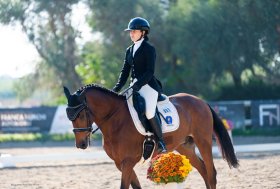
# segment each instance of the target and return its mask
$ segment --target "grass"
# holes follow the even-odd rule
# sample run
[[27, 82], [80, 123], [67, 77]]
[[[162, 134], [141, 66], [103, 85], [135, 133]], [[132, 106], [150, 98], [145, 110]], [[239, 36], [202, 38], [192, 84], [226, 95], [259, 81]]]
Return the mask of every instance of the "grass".
[[233, 129], [232, 132], [233, 136], [280, 136], [280, 127], [271, 127], [257, 128], [247, 127], [243, 129]]
[[[28, 133], [24, 134], [0, 134], [0, 143], [9, 142], [29, 142], [36, 141], [40, 142], [55, 141], [59, 142], [60, 141], [74, 141], [75, 137], [73, 133], [61, 134], [51, 134], [31, 133]], [[259, 128], [247, 127], [243, 129], [233, 129], [232, 133], [234, 137], [235, 136], [280, 136], [280, 127], [269, 127]], [[90, 137], [94, 140], [100, 140], [102, 139], [102, 135], [100, 134], [94, 134]]]
[[[40, 142], [55, 141], [59, 142], [60, 141], [74, 141], [75, 139], [75, 138], [74, 134], [70, 133], [64, 134], [50, 134], [32, 133], [28, 133], [24, 134], [0, 134], [0, 143], [9, 142], [29, 142], [36, 141]], [[94, 140], [101, 140], [102, 137], [101, 134], [94, 134], [90, 137]]]

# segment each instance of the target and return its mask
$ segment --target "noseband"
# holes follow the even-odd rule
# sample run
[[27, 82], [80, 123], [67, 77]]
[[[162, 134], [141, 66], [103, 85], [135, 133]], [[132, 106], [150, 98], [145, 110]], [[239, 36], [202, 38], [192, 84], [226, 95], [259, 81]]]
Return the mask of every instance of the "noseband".
[[93, 129], [91, 124], [90, 123], [89, 115], [89, 111], [87, 107], [84, 108], [86, 112], [87, 126], [87, 128], [74, 128], [73, 131], [74, 133], [81, 132], [92, 132]]

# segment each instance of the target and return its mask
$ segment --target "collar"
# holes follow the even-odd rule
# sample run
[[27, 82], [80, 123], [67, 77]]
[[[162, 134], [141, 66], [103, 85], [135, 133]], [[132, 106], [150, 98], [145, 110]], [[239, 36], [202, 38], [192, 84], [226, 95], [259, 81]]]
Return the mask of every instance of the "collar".
[[133, 57], [134, 55], [137, 50], [141, 45], [144, 40], [144, 38], [141, 39], [141, 40], [134, 42], [133, 53]]
[[135, 42], [134, 41], [134, 45], [139, 45], [140, 46], [144, 39], [144, 37], [141, 38], [141, 39]]

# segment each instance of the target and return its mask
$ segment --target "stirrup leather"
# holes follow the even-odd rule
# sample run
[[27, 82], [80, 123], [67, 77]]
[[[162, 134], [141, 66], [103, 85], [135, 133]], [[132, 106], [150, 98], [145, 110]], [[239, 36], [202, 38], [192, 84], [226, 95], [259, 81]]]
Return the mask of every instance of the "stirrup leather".
[[163, 153], [167, 152], [167, 150], [164, 142], [163, 141], [159, 141], [158, 144], [158, 151], [159, 153]]

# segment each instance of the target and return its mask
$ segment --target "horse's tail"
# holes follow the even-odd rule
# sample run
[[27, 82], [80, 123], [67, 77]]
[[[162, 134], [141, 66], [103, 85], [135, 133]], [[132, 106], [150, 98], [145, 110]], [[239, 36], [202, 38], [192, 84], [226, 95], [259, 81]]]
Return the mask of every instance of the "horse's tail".
[[232, 142], [228, 133], [222, 121], [218, 116], [214, 110], [209, 106], [209, 107], [212, 113], [213, 119], [214, 131], [216, 138], [218, 142], [217, 143], [219, 146], [220, 147], [223, 158], [227, 161], [230, 168], [232, 167], [237, 168], [239, 165], [237, 158], [235, 154]]

